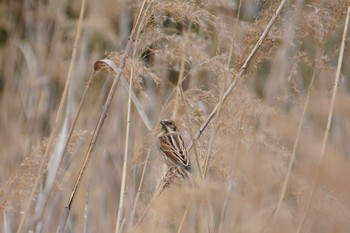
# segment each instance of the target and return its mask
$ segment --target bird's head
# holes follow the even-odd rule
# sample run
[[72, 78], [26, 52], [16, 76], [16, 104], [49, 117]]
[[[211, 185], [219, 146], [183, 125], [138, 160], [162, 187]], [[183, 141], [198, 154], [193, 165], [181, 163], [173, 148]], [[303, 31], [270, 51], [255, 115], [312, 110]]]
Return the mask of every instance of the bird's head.
[[161, 130], [165, 132], [166, 133], [177, 132], [177, 128], [174, 121], [167, 119], [160, 121], [161, 126]]

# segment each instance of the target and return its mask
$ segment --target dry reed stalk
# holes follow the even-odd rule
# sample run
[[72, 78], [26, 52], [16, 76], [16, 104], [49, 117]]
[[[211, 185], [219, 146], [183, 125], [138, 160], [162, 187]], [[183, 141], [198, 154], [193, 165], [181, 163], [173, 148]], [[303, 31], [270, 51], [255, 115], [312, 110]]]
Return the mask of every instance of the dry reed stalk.
[[134, 41], [135, 41], [136, 31], [140, 25], [140, 20], [139, 22], [140, 17], [144, 14], [144, 7], [147, 1], [148, 0], [144, 0], [140, 9], [138, 17], [129, 37], [127, 45], [121, 60], [119, 68], [117, 73], [115, 76], [111, 87], [106, 100], [101, 114], [92, 136], [88, 149], [86, 153], [84, 161], [70, 196], [69, 200], [66, 205], [63, 217], [61, 218], [61, 222], [58, 228], [57, 232], [63, 232], [70, 212], [71, 207], [79, 185], [83, 175], [86, 169], [86, 167], [91, 156], [91, 154], [100, 132], [108, 111], [120, 79], [122, 72], [124, 68], [132, 46]]
[[[177, 85], [174, 89], [175, 93], [174, 109], [173, 110], [171, 119], [172, 119], [176, 120], [177, 118], [178, 109], [180, 96], [179, 85], [183, 85], [180, 83], [180, 79], [179, 78]], [[181, 75], [184, 75], [180, 73], [183, 73], [183, 64], [182, 64], [183, 62], [181, 61], [181, 65], [179, 77], [180, 78]], [[182, 60], [184, 60], [184, 56], [183, 58]], [[170, 94], [169, 98], [171, 96]]]
[[[285, 4], [286, 4], [287, 0], [282, 0], [280, 4], [271, 18], [269, 22], [250, 53], [244, 63], [240, 69], [239, 73], [236, 78], [232, 77], [233, 81], [232, 82], [225, 92], [223, 96], [223, 102], [226, 100], [234, 88], [240, 80], [245, 72], [249, 64], [256, 52], [259, 48], [266, 37], [281, 11]], [[201, 135], [216, 114], [218, 110], [218, 104], [217, 104], [206, 120], [201, 126], [188, 146], [188, 150], [190, 150], [193, 146], [194, 142], [198, 140]]]
[[316, 185], [319, 179], [322, 162], [325, 155], [325, 151], [328, 139], [331, 124], [333, 115], [333, 111], [339, 83], [340, 75], [342, 64], [345, 47], [345, 44], [348, 27], [350, 11], [350, 7], [348, 7], [347, 12], [341, 44], [336, 73], [332, 94], [331, 103], [330, 105], [328, 117], [327, 124], [323, 139], [320, 156], [316, 169], [316, 174], [312, 185], [310, 194], [307, 203], [305, 211], [303, 215], [300, 223], [298, 226], [297, 233], [300, 233], [307, 214], [312, 204], [313, 198], [314, 193]]
[[77, 31], [75, 36], [73, 49], [67, 76], [67, 79], [65, 83], [65, 87], [61, 98], [57, 114], [55, 120], [52, 132], [51, 132], [48, 143], [46, 147], [44, 155], [42, 161], [38, 170], [34, 184], [28, 199], [25, 205], [25, 209], [18, 228], [17, 233], [21, 232], [25, 222], [27, 214], [30, 210], [32, 201], [34, 197], [35, 191], [37, 190], [40, 180], [42, 171], [43, 173], [44, 164], [49, 155], [50, 146], [53, 141], [54, 136], [58, 132], [59, 124], [59, 120], [62, 114], [64, 105], [66, 101], [69, 88], [71, 82], [74, 63], [76, 59], [77, 53], [78, 43], [80, 39], [82, 28], [82, 20], [84, 16], [85, 8], [85, 0], [81, 0], [81, 6], [79, 14], [79, 19], [77, 25]]
[[115, 233], [119, 233], [120, 231], [120, 222], [121, 220], [123, 207], [124, 201], [125, 188], [126, 184], [127, 166], [129, 141], [130, 127], [131, 106], [132, 81], [133, 79], [133, 67], [131, 70], [129, 88], [128, 107], [127, 114], [127, 118], [126, 133], [125, 138], [126, 138], [125, 142], [124, 157], [122, 175], [122, 181], [120, 191], [120, 197], [116, 224]]

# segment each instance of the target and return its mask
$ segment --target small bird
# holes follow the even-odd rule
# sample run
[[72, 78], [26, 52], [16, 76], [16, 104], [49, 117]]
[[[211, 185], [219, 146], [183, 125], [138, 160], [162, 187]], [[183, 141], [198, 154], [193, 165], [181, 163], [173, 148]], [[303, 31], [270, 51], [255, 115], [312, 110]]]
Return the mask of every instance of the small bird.
[[161, 131], [158, 135], [159, 143], [159, 149], [165, 160], [165, 161], [169, 168], [175, 167], [184, 169], [188, 172], [191, 172], [191, 165], [187, 150], [181, 135], [176, 126], [174, 121], [170, 120], [160, 120], [161, 127]]

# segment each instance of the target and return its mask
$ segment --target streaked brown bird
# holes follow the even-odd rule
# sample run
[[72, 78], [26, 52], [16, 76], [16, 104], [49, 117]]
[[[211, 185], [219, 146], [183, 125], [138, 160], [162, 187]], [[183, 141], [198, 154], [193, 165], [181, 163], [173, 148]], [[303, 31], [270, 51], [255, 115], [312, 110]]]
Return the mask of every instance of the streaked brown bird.
[[173, 167], [182, 168], [186, 170], [187, 172], [191, 172], [191, 165], [187, 149], [180, 133], [178, 130], [174, 121], [168, 119], [160, 121], [161, 127], [161, 131], [158, 135], [159, 143], [159, 149], [165, 160], [165, 161], [169, 168]]

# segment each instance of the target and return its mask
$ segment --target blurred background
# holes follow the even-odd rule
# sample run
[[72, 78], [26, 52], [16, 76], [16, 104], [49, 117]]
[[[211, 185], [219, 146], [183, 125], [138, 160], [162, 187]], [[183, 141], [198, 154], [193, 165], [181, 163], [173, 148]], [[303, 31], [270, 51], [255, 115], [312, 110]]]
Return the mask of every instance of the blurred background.
[[[192, 149], [190, 155], [198, 187], [191, 190], [180, 187], [172, 187], [164, 192], [151, 207], [146, 207], [164, 173], [164, 164], [156, 143], [160, 119], [174, 118], [187, 144], [191, 142], [191, 134], [196, 132], [219, 102], [228, 86], [237, 76], [242, 65], [279, 5], [279, 1], [244, 0], [194, 1], [156, 1], [149, 2], [123, 75], [128, 81], [132, 70], [133, 89], [154, 128], [148, 130], [134, 105], [131, 109], [126, 185], [121, 232], [263, 232], [336, 232], [350, 232], [350, 188], [348, 180], [350, 173], [350, 65], [350, 52], [347, 38], [331, 125], [324, 155], [321, 161], [321, 149], [328, 118], [346, 14], [350, 1], [298, 0], [287, 2], [273, 27], [249, 65], [246, 72], [195, 145], [197, 153]], [[26, 213], [22, 232], [55, 232], [60, 221], [114, 77], [112, 72], [94, 71], [94, 62], [107, 57], [118, 65], [142, 3], [134, 0], [114, 0], [87, 1], [67, 100], [63, 107], [63, 115], [58, 118], [58, 130], [48, 146], [48, 139], [55, 126], [58, 109], [66, 82], [77, 30], [81, 1], [37, 0], [0, 1], [0, 190], [0, 232], [15, 232]], [[128, 94], [120, 82], [72, 207], [65, 232], [115, 232], [119, 201], [126, 136]], [[92, 80], [75, 129], [56, 176], [50, 165], [60, 150], [71, 125], [89, 78]], [[283, 183], [290, 170], [290, 177], [280, 210], [273, 219], [269, 220], [278, 202]], [[185, 101], [180, 97], [177, 87], [181, 70], [184, 74], [183, 88]], [[200, 178], [199, 167], [203, 167], [207, 158], [209, 162], [205, 180]], [[134, 225], [145, 208], [149, 214], [140, 225]], [[40, 182], [33, 199], [29, 200], [37, 176]], [[139, 198], [136, 202], [142, 172], [146, 169]], [[295, 158], [291, 170], [289, 166], [296, 140]], [[49, 157], [44, 157], [46, 147], [49, 146]], [[302, 109], [308, 99], [305, 116]], [[302, 121], [300, 138], [297, 130]]]

